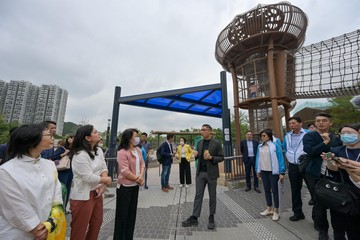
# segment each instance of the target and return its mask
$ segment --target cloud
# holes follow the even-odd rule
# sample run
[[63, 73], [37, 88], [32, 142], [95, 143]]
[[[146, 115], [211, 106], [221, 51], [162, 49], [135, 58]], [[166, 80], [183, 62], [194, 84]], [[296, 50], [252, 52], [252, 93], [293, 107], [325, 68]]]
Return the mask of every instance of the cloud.
[[[121, 86], [123, 96], [161, 91], [215, 83], [219, 82], [219, 72], [223, 69], [216, 61], [214, 55], [216, 39], [221, 30], [238, 14], [245, 12], [257, 5], [256, 1], [240, 1], [192, 0], [176, 1], [156, 0], [132, 1], [128, 0], [120, 1], [112, 0], [106, 1], [84, 0], [80, 1], [60, 0], [55, 1], [25, 0], [13, 0], [0, 2], [0, 13], [2, 17], [0, 24], [0, 78], [4, 80], [28, 80], [37, 85], [46, 84], [55, 84], [69, 91], [69, 96], [65, 120], [77, 123], [86, 118], [100, 130], [106, 130], [107, 119], [111, 118], [114, 90], [115, 86]], [[360, 17], [357, 13], [360, 2], [352, 0], [345, 3], [338, 1], [296, 1], [291, 2], [305, 11], [309, 19], [309, 23], [305, 45], [343, 34], [358, 29]], [[205, 117], [127, 106], [120, 106], [119, 130], [123, 130], [128, 127], [135, 127], [145, 131], [156, 130], [176, 130], [200, 126], [205, 122], [221, 128], [221, 120]], [[231, 78], [228, 73], [229, 106], [233, 112], [233, 103]], [[273, 1], [262, 1], [266, 4]]]

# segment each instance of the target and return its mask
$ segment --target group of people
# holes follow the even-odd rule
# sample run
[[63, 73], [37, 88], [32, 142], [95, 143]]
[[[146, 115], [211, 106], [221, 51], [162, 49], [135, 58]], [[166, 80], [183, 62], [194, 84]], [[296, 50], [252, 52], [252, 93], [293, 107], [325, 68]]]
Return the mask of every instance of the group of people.
[[[267, 208], [259, 215], [271, 215], [274, 221], [279, 220], [279, 206], [278, 181], [283, 181], [286, 171], [290, 180], [293, 214], [288, 220], [293, 221], [298, 221], [306, 218], [302, 209], [302, 202], [301, 191], [304, 180], [312, 198], [309, 204], [313, 205], [312, 214], [315, 229], [319, 231], [319, 239], [329, 239], [328, 231], [329, 225], [327, 218], [327, 208], [315, 198], [316, 186], [320, 179], [324, 177], [334, 178], [340, 170], [345, 177], [347, 185], [353, 188], [358, 200], [360, 199], [360, 125], [346, 125], [339, 129], [339, 137], [330, 132], [332, 121], [331, 115], [323, 112], [316, 115], [314, 124], [310, 124], [307, 129], [302, 128], [302, 119], [296, 116], [288, 118], [288, 125], [291, 131], [286, 134], [282, 143], [274, 139], [272, 131], [268, 128], [260, 132], [261, 144], [254, 140], [251, 131], [246, 132], [246, 139], [241, 142], [241, 149], [246, 175], [246, 192], [251, 189], [251, 172], [254, 178], [253, 185], [256, 192], [261, 192], [258, 187], [258, 178], [262, 178]], [[334, 209], [330, 209], [331, 221], [334, 232], [334, 239], [345, 239], [346, 234], [348, 239], [358, 239], [360, 232], [358, 225], [360, 221], [360, 216], [345, 216]], [[307, 158], [308, 166], [301, 172], [299, 166], [301, 158]], [[342, 161], [335, 162], [325, 156], [330, 152]]]
[[[7, 157], [2, 160], [0, 168], [0, 181], [4, 184], [0, 191], [0, 234], [7, 239], [46, 239], [50, 233], [65, 234], [64, 219], [67, 201], [70, 201], [71, 219], [71, 239], [97, 239], [103, 219], [103, 194], [112, 181], [108, 174], [103, 151], [98, 145], [101, 140], [99, 132], [91, 125], [86, 125], [79, 128], [74, 136], [68, 136], [63, 141], [59, 141], [57, 149], [53, 149], [56, 122], [48, 121], [40, 124], [24, 125], [12, 130], [7, 146]], [[259, 215], [272, 215], [272, 220], [276, 221], [280, 218], [279, 207], [278, 181], [284, 181], [286, 170], [290, 179], [293, 216], [289, 217], [291, 221], [298, 221], [305, 218], [302, 208], [301, 189], [305, 180], [313, 201], [312, 217], [315, 229], [319, 230], [319, 239], [328, 239], [327, 208], [315, 198], [316, 183], [324, 176], [336, 178], [341, 173], [345, 178], [346, 183], [360, 193], [360, 125], [346, 125], [339, 129], [340, 138], [330, 132], [332, 124], [331, 116], [326, 113], [318, 113], [315, 118], [314, 129], [303, 129], [300, 117], [292, 117], [287, 120], [291, 131], [286, 134], [282, 143], [273, 134], [272, 129], [265, 129], [259, 133], [261, 139], [260, 143], [253, 139], [253, 133], [249, 130], [240, 145], [246, 172], [246, 192], [251, 190], [251, 172], [254, 178], [253, 188], [256, 192], [261, 193], [257, 179], [262, 178], [267, 208]], [[162, 164], [161, 188], [164, 193], [174, 188], [169, 185], [169, 178], [174, 154], [179, 161], [180, 173], [180, 187], [191, 185], [190, 159], [193, 155], [198, 162], [196, 170], [195, 196], [192, 214], [182, 222], [182, 226], [187, 227], [197, 225], [201, 212], [205, 188], [208, 187], [210, 212], [207, 228], [215, 229], [216, 197], [217, 179], [219, 175], [218, 163], [224, 160], [223, 150], [220, 142], [212, 138], [212, 127], [205, 123], [201, 128], [202, 139], [198, 143], [195, 151], [187, 144], [185, 138], [180, 138], [178, 149], [173, 149], [174, 135], [168, 133], [166, 141], [161, 145], [161, 154], [165, 159]], [[132, 239], [135, 227], [139, 190], [141, 186], [147, 187], [147, 171], [150, 145], [146, 140], [147, 134], [143, 132], [140, 139], [137, 128], [124, 130], [117, 151], [118, 173], [114, 239]], [[360, 234], [358, 226], [360, 216], [345, 216], [334, 209], [330, 209], [331, 222], [335, 239], [357, 239]], [[71, 159], [70, 168], [58, 171], [56, 166], [65, 155]], [[304, 172], [299, 169], [300, 160], [304, 155], [310, 160]], [[337, 163], [327, 156], [329, 152], [340, 159]], [[66, 187], [66, 195], [62, 196], [61, 185]], [[64, 214], [52, 214], [55, 208]]]

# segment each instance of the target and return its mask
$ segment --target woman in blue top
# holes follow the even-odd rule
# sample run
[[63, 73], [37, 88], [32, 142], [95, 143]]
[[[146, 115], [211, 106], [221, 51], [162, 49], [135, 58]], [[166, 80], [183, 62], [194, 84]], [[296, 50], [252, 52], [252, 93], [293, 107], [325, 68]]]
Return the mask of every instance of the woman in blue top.
[[[284, 179], [285, 169], [285, 164], [284, 159], [280, 145], [273, 142], [273, 135], [271, 129], [264, 129], [260, 134], [262, 142], [258, 147], [257, 151], [255, 168], [258, 178], [262, 178], [264, 189], [267, 207], [265, 211], [264, 211], [259, 214], [264, 216], [269, 215], [273, 215], [272, 219], [276, 222], [279, 218], [279, 206], [278, 183], [279, 179], [282, 180]], [[272, 197], [274, 201], [274, 208], [273, 210]]]

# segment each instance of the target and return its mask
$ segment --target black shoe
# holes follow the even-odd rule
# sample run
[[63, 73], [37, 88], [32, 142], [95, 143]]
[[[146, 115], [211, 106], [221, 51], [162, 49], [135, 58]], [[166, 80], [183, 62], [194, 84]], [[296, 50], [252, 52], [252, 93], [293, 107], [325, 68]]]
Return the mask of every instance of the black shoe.
[[313, 199], [309, 199], [311, 200], [307, 203], [310, 205], [314, 205]]
[[210, 215], [209, 218], [208, 227], [207, 225], [208, 229], [214, 229], [215, 227], [214, 215]]
[[261, 190], [257, 187], [254, 188], [256, 192], [261, 193]]
[[323, 230], [319, 231], [319, 236], [318, 234], [319, 238], [317, 239], [322, 240], [329, 240], [328, 232]]
[[190, 216], [189, 218], [182, 222], [182, 226], [185, 227], [196, 226], [198, 225], [198, 221], [197, 217], [193, 216]]
[[291, 221], [297, 221], [305, 219], [305, 217], [303, 213], [299, 214], [295, 214], [288, 219]]
[[250, 190], [251, 188], [250, 187], [246, 187], [245, 190], [246, 192]]
[[146, 184], [144, 188], [147, 189], [149, 188]]

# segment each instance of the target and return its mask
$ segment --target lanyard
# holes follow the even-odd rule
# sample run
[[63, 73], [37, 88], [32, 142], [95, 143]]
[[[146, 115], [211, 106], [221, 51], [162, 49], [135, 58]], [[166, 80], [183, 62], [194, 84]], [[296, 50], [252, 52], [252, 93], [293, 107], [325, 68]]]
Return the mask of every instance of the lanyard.
[[[348, 150], [346, 149], [348, 149], [346, 146], [345, 150], [347, 158], [348, 159], [350, 159], [348, 154]], [[358, 162], [358, 161], [360, 157], [360, 153], [359, 153], [355, 161]]]

